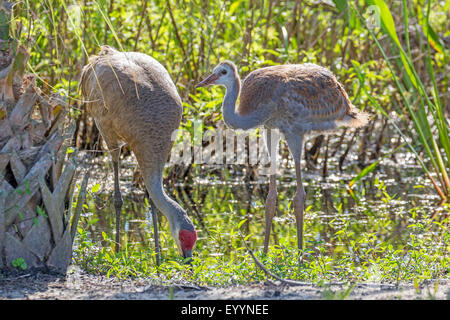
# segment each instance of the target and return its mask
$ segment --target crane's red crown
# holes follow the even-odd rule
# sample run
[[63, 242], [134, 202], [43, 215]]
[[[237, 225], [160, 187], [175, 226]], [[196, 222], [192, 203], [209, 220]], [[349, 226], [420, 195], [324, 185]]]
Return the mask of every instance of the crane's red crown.
[[192, 251], [193, 246], [194, 246], [197, 239], [197, 232], [196, 230], [190, 231], [185, 229], [181, 229], [179, 232], [179, 238], [181, 246], [181, 248], [185, 254], [186, 253]]

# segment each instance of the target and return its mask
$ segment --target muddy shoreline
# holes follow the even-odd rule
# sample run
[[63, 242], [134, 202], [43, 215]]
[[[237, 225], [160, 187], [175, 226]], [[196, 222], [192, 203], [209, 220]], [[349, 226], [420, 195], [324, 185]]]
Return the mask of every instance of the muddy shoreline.
[[171, 299], [178, 300], [328, 300], [346, 299], [355, 300], [426, 300], [432, 299], [450, 300], [450, 280], [430, 280], [423, 283], [416, 289], [413, 284], [402, 284], [398, 286], [387, 284], [368, 283], [355, 284], [351, 289], [349, 284], [340, 284], [320, 286], [309, 284], [293, 287], [270, 281], [263, 283], [250, 283], [246, 285], [232, 285], [224, 287], [200, 286], [190, 283], [175, 283], [171, 285], [164, 285], [157, 279], [132, 279], [120, 280], [116, 278], [89, 274], [76, 267], [72, 267], [66, 276], [39, 272], [13, 275], [1, 275], [0, 280], [0, 300], [167, 300]]

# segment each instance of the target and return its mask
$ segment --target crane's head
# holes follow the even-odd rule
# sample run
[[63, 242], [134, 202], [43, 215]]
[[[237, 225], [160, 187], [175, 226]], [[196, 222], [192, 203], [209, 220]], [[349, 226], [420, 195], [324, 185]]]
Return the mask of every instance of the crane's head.
[[234, 63], [230, 61], [226, 60], [218, 64], [213, 70], [212, 74], [205, 79], [201, 82], [196, 85], [196, 88], [205, 86], [210, 85], [222, 85], [226, 87], [230, 86], [235, 82], [239, 80], [237, 69]]
[[172, 235], [175, 241], [177, 246], [182, 254], [184, 258], [191, 258], [193, 248], [197, 239], [197, 232], [194, 225], [190, 219], [185, 212], [180, 210], [181, 214], [176, 216], [178, 219], [173, 219], [169, 218], [170, 227]]
[[191, 258], [192, 256], [192, 250], [195, 244], [197, 237], [197, 233], [195, 229], [191, 230], [184, 229], [180, 229], [178, 233], [178, 238], [179, 246], [182, 252], [184, 258]]

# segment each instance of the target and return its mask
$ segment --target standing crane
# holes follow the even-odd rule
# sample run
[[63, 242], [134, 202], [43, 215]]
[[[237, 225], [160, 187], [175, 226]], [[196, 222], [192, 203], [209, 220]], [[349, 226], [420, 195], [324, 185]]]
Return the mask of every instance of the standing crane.
[[[241, 129], [246, 130], [263, 125], [267, 129], [265, 139], [270, 158], [274, 159], [279, 140], [271, 133], [271, 129], [278, 129], [284, 136], [295, 163], [297, 189], [293, 201], [294, 212], [296, 219], [298, 248], [303, 250], [303, 214], [306, 195], [302, 182], [301, 163], [302, 147], [305, 135], [311, 132], [324, 133], [329, 132], [340, 127], [360, 127], [366, 125], [370, 116], [366, 113], [360, 111], [352, 105], [343, 87], [331, 72], [325, 68], [311, 63], [272, 66], [258, 69], [250, 73], [244, 80], [241, 89], [241, 81], [235, 64], [230, 61], [223, 61], [214, 68], [212, 74], [197, 85], [199, 87], [210, 85], [225, 85], [226, 91], [222, 106], [223, 119], [226, 124], [233, 129]], [[276, 172], [270, 172], [269, 190], [266, 200], [264, 253], [267, 254], [269, 240], [273, 217], [276, 209], [277, 192], [276, 181]], [[240, 95], [240, 102], [236, 108], [236, 101]]]
[[153, 58], [145, 54], [133, 52], [120, 52], [108, 46], [102, 46], [99, 55], [91, 57], [88, 64], [83, 68], [80, 81], [80, 88], [89, 112], [93, 115], [96, 124], [111, 154], [114, 172], [114, 203], [116, 214], [116, 251], [119, 251], [120, 229], [120, 219], [123, 202], [119, 182], [119, 167], [120, 149], [124, 142], [129, 145], [137, 160], [150, 198], [154, 203], [159, 211], [163, 213], [168, 220], [171, 232], [180, 251], [185, 258], [192, 257], [192, 250], [197, 238], [197, 232], [192, 222], [184, 209], [166, 194], [163, 188], [162, 178], [163, 170], [173, 143], [171, 136], [174, 130], [178, 129], [182, 115], [182, 102], [174, 84], [165, 68]]

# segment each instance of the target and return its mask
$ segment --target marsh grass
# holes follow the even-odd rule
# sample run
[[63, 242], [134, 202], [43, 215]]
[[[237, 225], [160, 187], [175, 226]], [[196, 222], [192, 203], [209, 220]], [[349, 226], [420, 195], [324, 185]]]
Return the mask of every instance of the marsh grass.
[[[383, 48], [373, 28], [368, 27], [358, 9], [354, 9], [361, 22], [366, 28], [379, 49], [389, 69], [409, 115], [414, 124], [416, 133], [411, 130], [406, 133], [410, 138], [420, 140], [421, 146], [426, 150], [425, 154], [430, 161], [439, 183], [437, 183], [413, 146], [407, 143], [420, 164], [432, 182], [442, 201], [446, 202], [450, 192], [450, 181], [448, 177], [448, 169], [450, 165], [450, 141], [448, 133], [449, 122], [444, 116], [444, 112], [441, 100], [441, 94], [437, 85], [435, 75], [437, 64], [442, 63], [447, 64], [447, 54], [441, 40], [434, 31], [429, 23], [431, 1], [426, 1], [427, 7], [426, 16], [423, 16], [421, 6], [409, 10], [406, 0], [403, 1], [403, 28], [407, 50], [405, 50], [400, 42], [392, 15], [386, 3], [382, 0], [373, 0], [368, 3], [379, 7], [382, 30], [389, 35], [392, 44], [389, 49], [401, 59], [397, 59], [397, 69], [388, 57], [387, 50]], [[419, 53], [423, 53], [426, 63], [427, 74], [419, 76], [413, 61], [413, 57], [410, 49], [408, 16], [410, 10], [417, 10], [418, 16], [418, 22], [425, 34], [426, 44], [421, 43]], [[424, 85], [424, 77], [431, 79], [432, 86], [431, 90]], [[431, 44], [436, 51], [433, 56], [430, 50]], [[380, 107], [371, 96], [371, 100], [379, 109]], [[381, 111], [387, 117], [387, 112]]]

